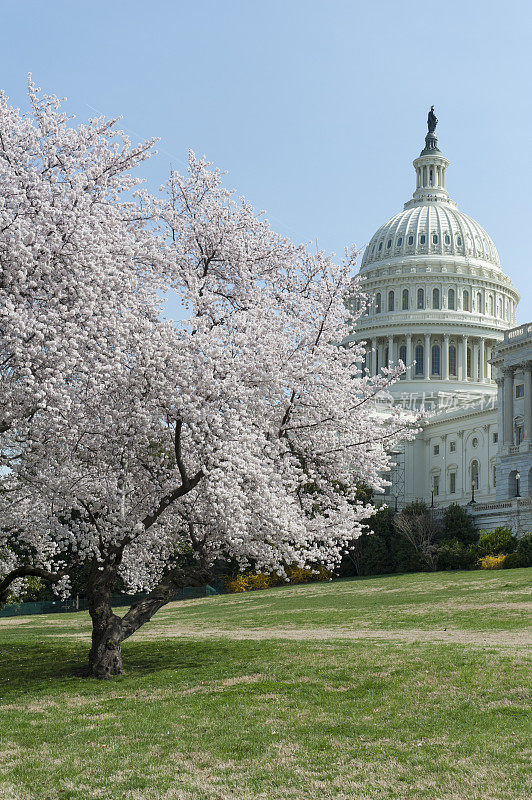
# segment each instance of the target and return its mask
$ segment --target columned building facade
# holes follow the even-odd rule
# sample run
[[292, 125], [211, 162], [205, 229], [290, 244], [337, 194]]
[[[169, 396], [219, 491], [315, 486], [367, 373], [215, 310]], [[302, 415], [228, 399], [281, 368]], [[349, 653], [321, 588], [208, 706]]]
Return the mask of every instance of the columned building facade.
[[[508, 332], [515, 327], [519, 294], [501, 268], [496, 247], [482, 226], [461, 211], [446, 189], [447, 158], [439, 150], [435, 133], [436, 119], [431, 109], [424, 149], [414, 161], [415, 189], [411, 200], [375, 233], [365, 250], [360, 269], [363, 290], [369, 296], [368, 304], [351, 337], [366, 344], [365, 368], [371, 376], [401, 361], [407, 366], [404, 376], [390, 389], [393, 401], [411, 408], [424, 407], [430, 417], [415, 441], [397, 449], [385, 501], [399, 507], [418, 498], [441, 507], [453, 502], [478, 504], [494, 502], [509, 486], [499, 467], [501, 457], [497, 405], [501, 408], [501, 392], [506, 409], [521, 366], [509, 364], [500, 384], [501, 348], [506, 346]], [[503, 445], [514, 448], [515, 435], [532, 438], [531, 421], [525, 413], [520, 427], [507, 410]], [[530, 372], [525, 364], [522, 380], [530, 414], [532, 390]]]

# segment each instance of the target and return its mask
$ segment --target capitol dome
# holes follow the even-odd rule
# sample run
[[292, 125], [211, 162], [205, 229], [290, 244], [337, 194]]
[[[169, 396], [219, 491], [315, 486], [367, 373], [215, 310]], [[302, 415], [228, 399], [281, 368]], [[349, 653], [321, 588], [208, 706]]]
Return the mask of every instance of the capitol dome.
[[352, 338], [366, 343], [365, 368], [374, 376], [383, 367], [402, 361], [408, 366], [401, 382], [392, 387], [392, 392], [434, 393], [436, 387], [446, 392], [492, 394], [496, 391], [490, 361], [494, 347], [503, 339], [504, 331], [516, 324], [516, 311], [519, 295], [501, 268], [496, 247], [487, 233], [478, 223], [462, 212], [449, 196], [446, 186], [446, 172], [450, 162], [439, 150], [435, 133], [437, 120], [431, 108], [424, 148], [414, 161], [415, 189], [412, 197], [399, 212], [377, 230], [366, 248], [361, 265], [362, 289], [369, 297], [368, 307], [357, 321]]
[[461, 263], [467, 258], [471, 263], [488, 264], [500, 269], [499, 257], [493, 241], [479, 224], [457, 208], [456, 204], [451, 201], [446, 204], [440, 202], [418, 201], [413, 204], [407, 203], [405, 209], [390, 219], [375, 233], [366, 249], [362, 262], [362, 271], [371, 263], [386, 261], [391, 258], [403, 260], [420, 255], [430, 258], [457, 258]]

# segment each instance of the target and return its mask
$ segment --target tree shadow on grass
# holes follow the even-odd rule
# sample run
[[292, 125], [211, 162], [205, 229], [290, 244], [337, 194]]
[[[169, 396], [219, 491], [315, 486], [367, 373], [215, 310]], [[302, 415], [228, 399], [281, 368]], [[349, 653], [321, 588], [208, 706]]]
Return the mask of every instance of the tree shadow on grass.
[[15, 696], [55, 692], [62, 693], [91, 691], [91, 687], [101, 686], [103, 692], [109, 691], [118, 684], [130, 681], [142, 684], [146, 678], [157, 681], [157, 675], [169, 671], [180, 673], [183, 678], [193, 680], [238, 674], [250, 670], [253, 663], [261, 664], [268, 655], [268, 644], [242, 641], [234, 642], [212, 640], [208, 642], [184, 640], [127, 641], [123, 647], [124, 674], [107, 681], [99, 681], [90, 677], [88, 671], [88, 648], [85, 644], [47, 640], [36, 641], [30, 640], [5, 643], [0, 642], [0, 699], [7, 701]]

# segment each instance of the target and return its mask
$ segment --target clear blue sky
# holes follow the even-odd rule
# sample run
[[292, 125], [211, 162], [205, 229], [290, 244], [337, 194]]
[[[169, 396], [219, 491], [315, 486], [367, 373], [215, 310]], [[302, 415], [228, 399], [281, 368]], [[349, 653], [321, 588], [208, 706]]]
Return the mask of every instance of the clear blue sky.
[[318, 241], [320, 247], [340, 253], [353, 241], [361, 248], [380, 225], [400, 209], [415, 188], [412, 161], [423, 147], [428, 106], [435, 104], [440, 148], [452, 162], [447, 174], [447, 187], [462, 209], [480, 222], [496, 242], [504, 269], [522, 295], [518, 321], [532, 321], [531, 141], [532, 13], [530, 2], [479, 0], [357, 2], [353, 0], [196, 0], [187, 3], [180, 0], [38, 0], [0, 0], [2, 35], [0, 82], [16, 105], [25, 105], [25, 76], [30, 70], [39, 86], [69, 98], [67, 109], [83, 118], [98, 113], [123, 116], [123, 126], [134, 139], [161, 136], [158, 157], [145, 169], [151, 189], [164, 181], [170, 164], [180, 169], [190, 147], [228, 172], [227, 182], [266, 214], [276, 228], [297, 241]]

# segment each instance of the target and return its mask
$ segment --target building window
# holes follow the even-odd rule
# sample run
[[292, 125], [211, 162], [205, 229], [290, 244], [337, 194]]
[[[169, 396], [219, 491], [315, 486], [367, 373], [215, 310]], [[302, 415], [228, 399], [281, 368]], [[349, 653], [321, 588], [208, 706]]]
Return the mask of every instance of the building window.
[[377, 314], [381, 313], [381, 294], [382, 293], [378, 292], [375, 297], [375, 310]]
[[449, 374], [456, 377], [456, 347], [453, 345], [449, 345]]
[[390, 238], [387, 243], [387, 249], [391, 248], [392, 241]]
[[402, 310], [408, 310], [409, 306], [409, 293], [408, 289], [404, 289], [402, 293]]
[[423, 366], [424, 350], [423, 345], [420, 344], [415, 347], [415, 362], [416, 360], [415, 369], [415, 376], [423, 376]]
[[438, 244], [438, 236], [437, 234], [433, 234], [432, 236], [432, 240], [433, 244]]
[[394, 312], [394, 291], [390, 291], [388, 295], [388, 311]]
[[524, 384], [517, 384], [515, 388], [515, 397], [517, 398], [524, 397]]
[[475, 436], [472, 440], [472, 445], [475, 449], [478, 445], [478, 438], [476, 437]]
[[435, 455], [439, 455], [439, 445], [434, 445], [433, 448], [433, 454]]
[[494, 316], [494, 299], [492, 295], [490, 295], [489, 298], [489, 314], [492, 316]]
[[433, 487], [434, 495], [436, 498], [439, 494], [439, 480], [440, 480], [438, 475], [433, 476]]
[[466, 373], [468, 378], [470, 378], [472, 373], [471, 371], [472, 367], [472, 363], [471, 348], [467, 347], [467, 364]]
[[498, 443], [498, 432], [494, 432], [492, 435], [492, 439], [493, 443]]
[[471, 464], [471, 482], [474, 487], [477, 491], [479, 487], [479, 465], [477, 460], [474, 460]]
[[450, 452], [455, 452], [456, 450], [456, 443], [455, 441], [451, 441], [450, 444]]
[[448, 308], [451, 310], [455, 310], [455, 293], [454, 289], [450, 288], [448, 292]]
[[450, 475], [450, 485], [449, 489], [451, 495], [456, 493], [456, 472], [451, 472]]
[[496, 468], [495, 464], [492, 468], [493, 472], [493, 487], [496, 487]]
[[371, 253], [373, 254], [375, 251], [375, 245], [373, 245], [372, 248]]
[[441, 365], [440, 364], [441, 358], [440, 345], [433, 345], [432, 350], [432, 375], [439, 376], [440, 374]]
[[440, 307], [440, 293], [438, 288], [434, 288], [433, 290], [432, 297], [432, 305], [434, 309], [439, 309]]
[[457, 239], [457, 244], [458, 246], [462, 246], [462, 240], [461, 236], [458, 236]]
[[401, 345], [399, 349], [399, 359], [404, 363], [406, 363], [407, 355], [407, 349], [405, 345]]
[[448, 245], [450, 244], [451, 240], [449, 234], [445, 234], [445, 244]]
[[483, 309], [482, 296], [480, 292], [478, 292], [477, 295], [477, 309], [476, 309], [478, 313], [483, 313]]
[[420, 244], [423, 245], [426, 243], [426, 237], [423, 233], [420, 237]]
[[417, 308], [419, 309], [423, 309], [424, 307], [424, 290], [420, 287], [417, 291]]
[[469, 311], [469, 293], [466, 289], [463, 293], [463, 310], [465, 311]]
[[381, 241], [379, 244], [378, 250], [381, 251], [383, 246], [383, 242]]
[[516, 437], [515, 444], [518, 445], [522, 443], [524, 439], [524, 429], [522, 425], [518, 425], [517, 427], [516, 425]]
[[413, 246], [414, 238], [412, 235], [408, 237], [408, 244]]
[[402, 244], [402, 237], [399, 237], [397, 240], [397, 246], [401, 246]]

